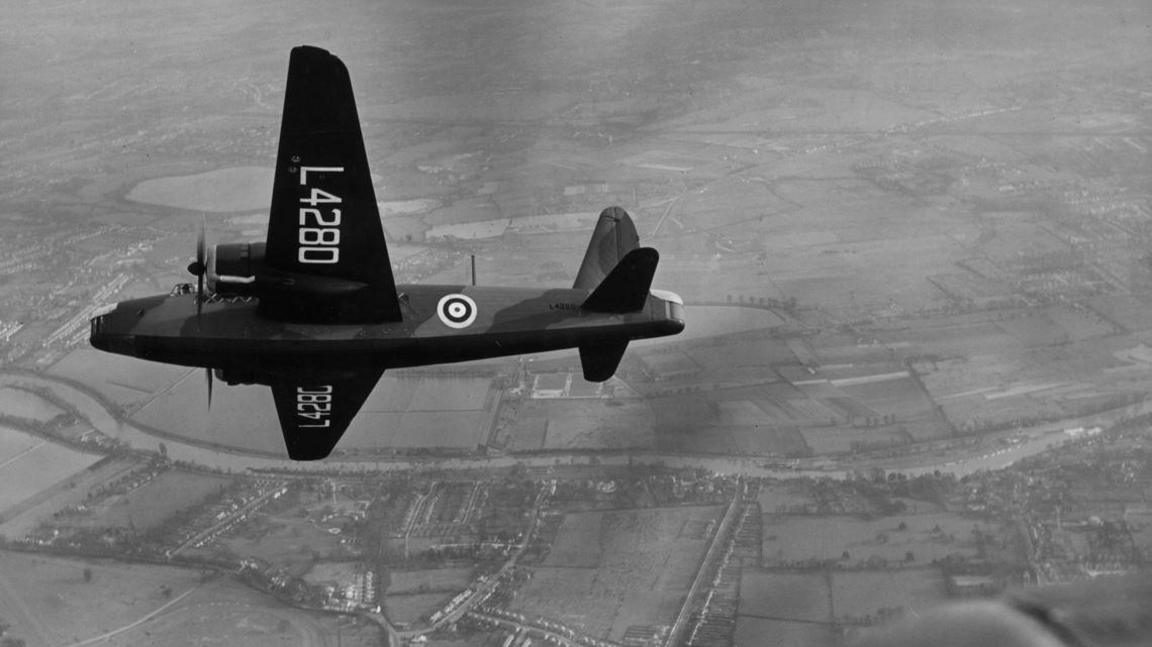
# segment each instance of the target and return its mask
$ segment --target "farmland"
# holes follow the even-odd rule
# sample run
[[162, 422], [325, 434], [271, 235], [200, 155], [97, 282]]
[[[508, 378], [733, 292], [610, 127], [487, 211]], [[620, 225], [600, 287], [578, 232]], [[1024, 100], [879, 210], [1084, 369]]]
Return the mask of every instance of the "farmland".
[[303, 576], [317, 560], [340, 559], [356, 555], [344, 545], [340, 537], [308, 520], [289, 515], [266, 515], [260, 514], [246, 521], [236, 532], [218, 540], [218, 545], [204, 550], [222, 550], [237, 558], [256, 558], [280, 565], [297, 576]]
[[19, 634], [28, 638], [30, 644], [62, 645], [118, 628], [154, 611], [172, 599], [197, 587], [200, 579], [198, 573], [177, 568], [85, 561], [2, 552], [0, 559], [0, 605], [5, 621], [10, 622]]
[[691, 582], [707, 544], [709, 533], [700, 531], [717, 521], [721, 511], [717, 506], [574, 513], [565, 516], [552, 549], [518, 596], [516, 608], [586, 627], [590, 634], [619, 640], [629, 626], [667, 624], [675, 614]]
[[0, 391], [0, 415], [6, 416], [23, 420], [43, 423], [63, 414], [63, 410], [35, 394], [28, 391], [11, 387], [2, 387]]
[[10, 519], [11, 507], [36, 495], [80, 472], [100, 459], [98, 455], [84, 453], [55, 444], [11, 428], [0, 426], [0, 479], [5, 485], [0, 491], [0, 517]]
[[[1112, 445], [1118, 425], [1145, 428], [1152, 401], [1152, 293], [1148, 102], [1150, 59], [1148, 0], [970, 3], [673, 1], [300, 4], [278, 12], [221, 1], [138, 3], [127, 9], [49, 0], [5, 7], [0, 230], [0, 332], [11, 385], [33, 373], [78, 404], [67, 443], [96, 427], [118, 442], [106, 462], [13, 430], [0, 430], [1, 531], [22, 550], [85, 551], [197, 560], [227, 575], [193, 590], [187, 575], [94, 563], [91, 583], [79, 561], [0, 569], [29, 575], [1, 590], [0, 617], [32, 645], [87, 641], [76, 618], [97, 617], [95, 632], [124, 627], [174, 601], [151, 620], [105, 640], [114, 644], [356, 644], [347, 620], [277, 604], [229, 579], [234, 571], [300, 605], [295, 575], [352, 586], [362, 566], [378, 575], [387, 611], [402, 622], [425, 616], [477, 572], [520, 557], [491, 610], [537, 614], [619, 642], [671, 624], [723, 510], [739, 510], [732, 537], [717, 537], [718, 564], [698, 573], [723, 643], [832, 644], [841, 628], [893, 617], [947, 591], [985, 595], [1029, 578], [1052, 582], [1143, 566], [1149, 536], [1147, 435]], [[611, 394], [566, 381], [560, 398], [531, 398], [536, 375], [580, 375], [575, 351], [434, 369], [388, 371], [330, 461], [266, 480], [246, 470], [284, 457], [283, 439], [267, 387], [217, 384], [210, 408], [204, 373], [86, 351], [87, 317], [100, 304], [166, 291], [186, 273], [203, 210], [211, 244], [263, 236], [288, 48], [307, 41], [329, 48], [349, 65], [397, 280], [468, 285], [469, 255], [476, 255], [479, 285], [570, 286], [598, 210], [619, 203], [662, 257], [654, 285], [684, 296], [689, 327], [680, 337], [630, 344]], [[163, 444], [201, 469], [233, 469], [227, 501], [200, 507], [218, 477], [161, 476], [114, 495], [103, 487], [151, 466]], [[45, 424], [56, 407], [0, 391], [0, 407]], [[756, 483], [751, 474], [787, 472], [844, 477]], [[92, 387], [108, 402], [84, 398], [56, 376]], [[635, 458], [682, 466], [682, 474], [657, 473]], [[477, 644], [443, 629], [429, 644]], [[1025, 455], [1057, 441], [1078, 452]], [[92, 540], [73, 547], [65, 533], [92, 530]], [[39, 628], [9, 592], [44, 616]], [[157, 434], [129, 431], [123, 414]], [[104, 529], [77, 512], [108, 517]], [[175, 524], [156, 503], [168, 496]], [[540, 628], [519, 637], [541, 644]]]
[[117, 492], [123, 488], [123, 493], [106, 497], [88, 508], [82, 516], [70, 516], [68, 523], [75, 527], [118, 528], [146, 532], [158, 527], [178, 512], [195, 507], [211, 496], [218, 493], [231, 483], [231, 478], [184, 472], [177, 470], [167, 470], [135, 487], [117, 486]]
[[[950, 554], [973, 555], [976, 550], [970, 535], [980, 524], [955, 515], [945, 514], [898, 515], [869, 521], [851, 516], [816, 517], [798, 516], [770, 516], [765, 519], [763, 552], [765, 563], [781, 565], [808, 561], [841, 560], [847, 564], [884, 563], [925, 563], [943, 558]], [[906, 560], [910, 552], [914, 559]]]

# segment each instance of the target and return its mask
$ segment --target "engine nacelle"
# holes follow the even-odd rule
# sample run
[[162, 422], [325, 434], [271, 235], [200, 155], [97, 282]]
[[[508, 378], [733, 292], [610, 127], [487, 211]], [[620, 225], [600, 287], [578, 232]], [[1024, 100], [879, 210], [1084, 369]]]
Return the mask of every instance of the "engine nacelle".
[[208, 283], [209, 291], [222, 297], [237, 296], [255, 296], [253, 290], [256, 276], [263, 264], [266, 244], [262, 242], [238, 243], [218, 244], [212, 250], [208, 264]]

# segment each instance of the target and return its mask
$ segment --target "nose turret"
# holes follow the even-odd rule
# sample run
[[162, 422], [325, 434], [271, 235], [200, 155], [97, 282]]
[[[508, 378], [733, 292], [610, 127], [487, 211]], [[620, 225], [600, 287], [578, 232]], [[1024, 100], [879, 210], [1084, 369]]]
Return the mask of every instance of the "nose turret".
[[135, 347], [133, 328], [135, 321], [138, 317], [127, 307], [128, 302], [117, 304], [110, 304], [99, 307], [93, 311], [90, 321], [90, 344], [97, 349], [118, 354], [134, 355]]

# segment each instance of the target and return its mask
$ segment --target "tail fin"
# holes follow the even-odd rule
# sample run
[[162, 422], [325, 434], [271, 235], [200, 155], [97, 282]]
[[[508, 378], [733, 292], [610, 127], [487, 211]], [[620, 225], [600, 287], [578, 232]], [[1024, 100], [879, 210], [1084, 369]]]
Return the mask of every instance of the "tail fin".
[[603, 280], [629, 252], [637, 248], [639, 244], [639, 238], [632, 220], [625, 210], [619, 207], [611, 207], [604, 209], [601, 213], [573, 287], [579, 289], [592, 289], [598, 286]]
[[623, 313], [640, 311], [646, 303], [652, 281], [659, 259], [659, 253], [654, 248], [637, 248], [627, 253], [584, 302], [581, 307], [590, 311], [610, 313]]
[[[354, 298], [338, 299], [332, 310], [352, 320], [400, 320], [400, 313], [394, 280], [377, 206], [348, 70], [339, 58], [320, 48], [301, 46], [291, 51], [272, 198], [265, 259], [270, 269], [290, 275], [320, 278], [317, 290], [358, 291]], [[284, 295], [268, 295], [261, 303], [286, 316], [307, 316], [309, 308], [316, 308], [315, 297], [286, 291]], [[296, 278], [291, 283], [298, 292], [306, 282]]]

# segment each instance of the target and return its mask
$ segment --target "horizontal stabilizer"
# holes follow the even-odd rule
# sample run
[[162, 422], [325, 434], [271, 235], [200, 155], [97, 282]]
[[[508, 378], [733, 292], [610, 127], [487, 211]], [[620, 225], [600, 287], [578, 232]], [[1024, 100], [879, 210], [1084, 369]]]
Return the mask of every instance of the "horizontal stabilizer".
[[612, 377], [616, 370], [628, 345], [628, 340], [622, 340], [598, 344], [589, 344], [581, 345], [579, 349], [584, 379], [591, 382], [602, 382]]
[[619, 207], [608, 207], [601, 212], [573, 287], [577, 289], [592, 289], [598, 286], [627, 253], [637, 248], [639, 244], [639, 239], [633, 222], [625, 210]]
[[638, 248], [627, 253], [624, 257], [611, 271], [584, 302], [581, 307], [589, 311], [608, 313], [623, 313], [640, 311], [645, 306], [654, 274], [659, 260], [659, 253], [654, 248]]

